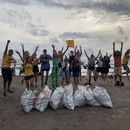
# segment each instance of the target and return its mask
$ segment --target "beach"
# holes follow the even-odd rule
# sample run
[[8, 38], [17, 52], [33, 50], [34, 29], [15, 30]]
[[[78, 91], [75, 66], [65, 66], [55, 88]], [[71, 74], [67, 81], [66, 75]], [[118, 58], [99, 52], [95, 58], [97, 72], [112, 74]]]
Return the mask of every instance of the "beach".
[[[29, 113], [25, 113], [21, 108], [20, 101], [20, 97], [25, 89], [25, 84], [21, 85], [21, 80], [22, 78], [17, 76], [13, 78], [12, 87], [14, 91], [13, 95], [9, 93], [7, 97], [3, 97], [2, 82], [2, 77], [0, 77], [0, 130], [130, 130], [130, 80], [129, 80], [125, 77], [123, 77], [123, 81], [126, 85], [122, 87], [115, 87], [114, 84], [114, 79], [108, 79], [105, 81], [99, 78], [100, 79], [96, 82], [92, 81], [93, 82], [93, 86], [97, 86], [104, 87], [106, 88], [111, 98], [113, 104], [113, 108], [95, 107], [86, 106], [82, 107], [76, 107], [74, 111], [66, 109], [60, 109], [55, 111], [50, 108], [48, 108], [43, 112], [41, 113], [35, 110], [34, 110]], [[86, 77], [82, 77], [82, 81], [79, 82], [82, 86], [86, 81]], [[38, 84], [38, 92], [42, 91], [42, 88], [40, 87], [40, 83], [39, 81]], [[51, 88], [51, 87], [50, 77], [48, 86]], [[40, 82], [40, 77], [39, 76], [39, 80]]]

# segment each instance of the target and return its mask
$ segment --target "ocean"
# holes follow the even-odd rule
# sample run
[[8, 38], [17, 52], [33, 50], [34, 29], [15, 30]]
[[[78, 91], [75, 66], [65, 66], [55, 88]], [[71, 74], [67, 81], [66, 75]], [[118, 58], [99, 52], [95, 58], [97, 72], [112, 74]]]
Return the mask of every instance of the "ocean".
[[[15, 75], [18, 76], [19, 76], [21, 65], [22, 64], [17, 64], [15, 68]], [[87, 69], [84, 69], [83, 65], [81, 68], [81, 74], [82, 76], [86, 76], [87, 72]], [[114, 75], [114, 69], [112, 64], [111, 67], [109, 70], [109, 75]], [[51, 74], [52, 68], [52, 63], [50, 63], [51, 65], [50, 71], [49, 72], [49, 76]], [[1, 65], [0, 68], [0, 77], [2, 75], [1, 72]], [[124, 69], [122, 67], [122, 72], [124, 72]], [[38, 65], [39, 67], [39, 71], [40, 69], [40, 65]], [[125, 76], [124, 74], [123, 76]], [[130, 68], [130, 65], [129, 66]]]

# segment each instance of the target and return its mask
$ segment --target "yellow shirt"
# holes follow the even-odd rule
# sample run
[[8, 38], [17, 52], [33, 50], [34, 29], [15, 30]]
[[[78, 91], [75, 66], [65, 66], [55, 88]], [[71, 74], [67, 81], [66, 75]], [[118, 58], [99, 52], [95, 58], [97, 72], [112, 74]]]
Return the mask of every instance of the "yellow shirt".
[[25, 63], [25, 69], [24, 67], [25, 71], [25, 76], [29, 76], [33, 75], [33, 65], [31, 63], [27, 63], [26, 65]]
[[3, 56], [2, 67], [3, 68], [10, 68], [11, 66], [11, 64], [14, 59], [13, 57], [8, 55], [9, 54], [7, 54]]
[[129, 54], [125, 54], [123, 57], [122, 64], [128, 64], [129, 58], [130, 60], [130, 55]]

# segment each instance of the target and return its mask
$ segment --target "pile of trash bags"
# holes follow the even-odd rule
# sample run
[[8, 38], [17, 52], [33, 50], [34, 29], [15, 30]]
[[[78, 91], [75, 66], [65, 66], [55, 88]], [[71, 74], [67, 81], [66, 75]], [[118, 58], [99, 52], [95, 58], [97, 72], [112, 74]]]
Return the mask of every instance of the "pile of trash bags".
[[108, 93], [105, 88], [99, 87], [97, 86], [92, 90], [89, 85], [84, 86], [80, 86], [80, 84], [77, 89], [73, 95], [73, 85], [70, 83], [63, 88], [62, 86], [56, 88], [52, 94], [52, 90], [50, 90], [48, 86], [45, 86], [44, 90], [38, 95], [37, 91], [35, 89], [34, 91], [30, 90], [28, 92], [27, 88], [22, 95], [21, 98], [21, 104], [22, 108], [25, 112], [29, 112], [33, 109], [35, 109], [41, 112], [45, 111], [49, 104], [52, 108], [52, 109], [56, 110], [59, 108], [61, 108], [66, 107], [67, 109], [74, 110], [75, 107], [85, 106], [86, 105], [95, 106], [97, 107], [102, 106], [106, 107], [111, 108], [113, 107], [111, 99]]

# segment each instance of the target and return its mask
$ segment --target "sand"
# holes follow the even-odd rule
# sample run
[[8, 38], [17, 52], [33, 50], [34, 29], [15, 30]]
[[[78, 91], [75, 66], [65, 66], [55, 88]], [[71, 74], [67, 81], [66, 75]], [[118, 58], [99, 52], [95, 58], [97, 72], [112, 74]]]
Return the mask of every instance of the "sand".
[[[9, 93], [7, 97], [3, 97], [2, 88], [2, 79], [0, 76], [0, 130], [130, 130], [130, 81], [129, 81], [125, 78], [122, 80], [126, 83], [124, 87], [116, 87], [112, 84], [114, 84], [114, 80], [107, 79], [105, 82], [100, 79], [96, 82], [93, 84], [106, 88], [108, 92], [111, 97], [113, 104], [114, 108], [110, 109], [102, 107], [92, 107], [88, 106], [80, 107], [76, 107], [74, 111], [69, 110], [65, 109], [62, 109], [55, 111], [50, 108], [44, 111], [46, 112], [41, 113], [35, 110], [31, 111], [30, 113], [26, 113], [22, 111], [20, 104], [20, 97], [23, 92], [25, 88], [25, 85], [21, 85], [21, 77], [17, 77], [13, 78], [12, 87], [14, 91], [13, 95]], [[85, 83], [86, 78], [83, 78], [81, 84]], [[40, 86], [40, 81], [38, 90], [39, 92], [42, 90]]]

